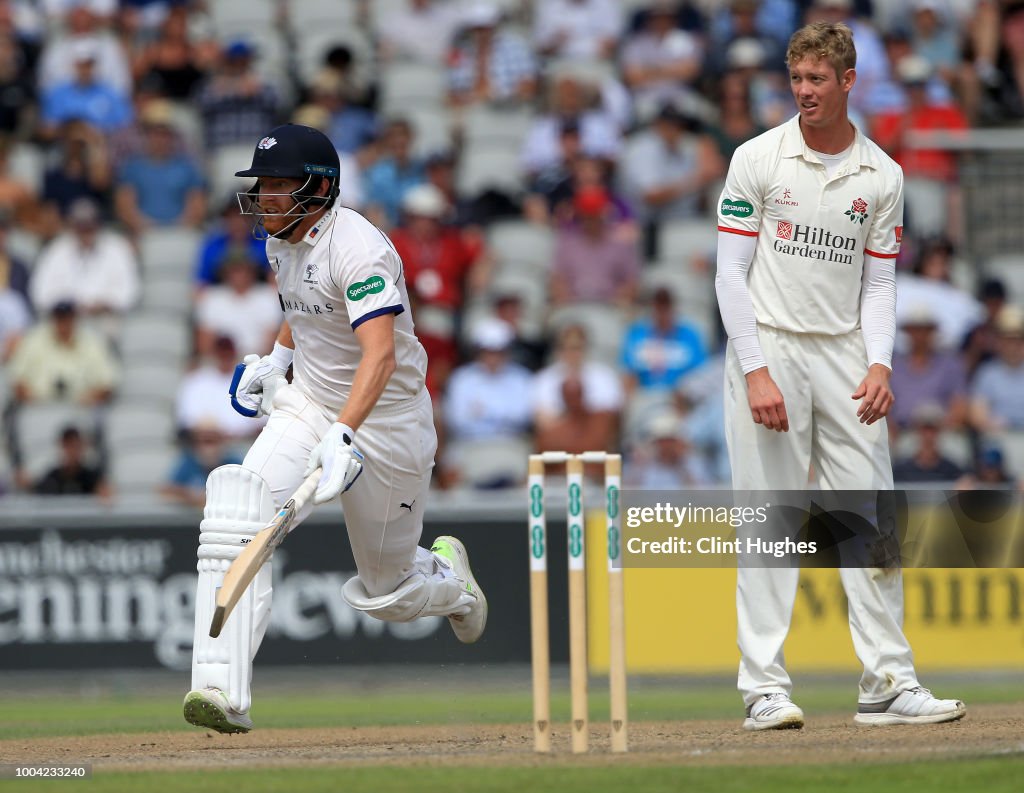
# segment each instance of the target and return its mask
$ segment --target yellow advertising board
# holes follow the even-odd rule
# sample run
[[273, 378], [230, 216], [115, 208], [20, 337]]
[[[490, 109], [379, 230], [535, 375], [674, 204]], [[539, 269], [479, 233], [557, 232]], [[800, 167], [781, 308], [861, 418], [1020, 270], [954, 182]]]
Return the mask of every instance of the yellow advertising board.
[[[905, 625], [919, 671], [1024, 668], [1024, 569], [906, 569], [904, 573]], [[736, 569], [630, 568], [625, 570], [627, 659], [630, 674], [689, 673], [732, 673], [737, 667], [735, 596]], [[787, 665], [792, 670], [859, 670], [848, 629], [847, 606], [837, 569], [804, 569], [801, 576], [791, 629], [785, 648]], [[587, 535], [589, 658], [594, 672], [605, 672], [608, 664], [608, 600], [604, 513], [588, 515]]]

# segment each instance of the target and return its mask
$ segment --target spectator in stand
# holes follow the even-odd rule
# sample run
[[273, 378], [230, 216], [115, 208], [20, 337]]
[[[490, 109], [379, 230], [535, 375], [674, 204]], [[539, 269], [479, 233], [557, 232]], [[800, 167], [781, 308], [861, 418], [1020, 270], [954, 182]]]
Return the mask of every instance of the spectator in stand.
[[29, 269], [21, 259], [11, 253], [9, 246], [8, 233], [14, 225], [14, 215], [6, 209], [0, 209], [0, 290], [9, 290], [21, 296], [28, 302], [28, 287], [30, 279]]
[[211, 425], [229, 442], [251, 440], [260, 430], [266, 422], [266, 417], [255, 419], [243, 416], [234, 410], [226, 397], [236, 364], [240, 361], [241, 355], [230, 336], [220, 335], [213, 340], [211, 353], [200, 357], [199, 365], [183, 376], [177, 396], [175, 412], [179, 430], [194, 432]]
[[765, 132], [767, 128], [759, 123], [753, 115], [750, 83], [741, 71], [733, 70], [725, 73], [718, 84], [718, 97], [719, 117], [717, 122], [708, 129], [709, 134], [715, 142], [723, 161], [730, 161], [739, 145]]
[[637, 118], [643, 123], [652, 119], [660, 107], [668, 103], [682, 106], [696, 98], [695, 83], [701, 72], [702, 47], [697, 37], [676, 27], [676, 3], [666, 0], [658, 0], [648, 10], [644, 27], [639, 31], [628, 36], [623, 45], [620, 60], [625, 82], [635, 98]]
[[[938, 326], [937, 347], [944, 350], [959, 350], [966, 335], [983, 317], [983, 308], [971, 294], [952, 284], [952, 262], [955, 248], [947, 238], [937, 238], [924, 241], [911, 274], [897, 272], [897, 325], [902, 324], [907, 312], [914, 307], [924, 305], [932, 307]], [[905, 341], [897, 337], [897, 349], [905, 349]]]
[[1024, 119], [1024, 0], [1006, 0], [1001, 3], [989, 2], [979, 4], [972, 28], [972, 56], [963, 72], [964, 84], [967, 89], [966, 102], [970, 116], [985, 125], [1012, 124]]
[[898, 483], [953, 482], [959, 479], [964, 473], [960, 466], [943, 455], [939, 443], [942, 430], [946, 422], [946, 414], [941, 405], [927, 402], [917, 405], [911, 414], [909, 428], [916, 433], [916, 448], [910, 456], [895, 460], [893, 467], [894, 480]]
[[385, 61], [408, 60], [432, 66], [442, 66], [449, 53], [455, 31], [460, 21], [458, 10], [450, 0], [407, 0], [405, 6], [387, 15], [378, 15], [377, 36], [380, 46], [380, 57]]
[[95, 17], [98, 24], [105, 26], [112, 21], [118, 6], [118, 0], [37, 0], [40, 9], [45, 15], [47, 22], [52, 26], [58, 27], [67, 23], [67, 19], [70, 12], [77, 7], [86, 7]]
[[[0, 286], [0, 366], [9, 360], [25, 332], [32, 326], [32, 315], [27, 301], [22, 294], [7, 287]], [[6, 399], [6, 389], [0, 385], [0, 399]], [[0, 372], [0, 384], [4, 380]]]
[[629, 141], [622, 163], [622, 179], [624, 191], [638, 209], [640, 218], [647, 225], [649, 255], [655, 253], [657, 229], [664, 220], [697, 217], [704, 191], [724, 175], [724, 164], [713, 139], [703, 133], [698, 122], [688, 117], [671, 105], [666, 105], [659, 112], [651, 127], [638, 133]]
[[476, 2], [467, 9], [462, 19], [463, 26], [468, 32], [452, 50], [449, 71], [449, 100], [454, 105], [462, 106], [483, 103], [511, 104], [532, 102], [537, 88], [538, 66], [530, 48], [518, 35], [501, 28], [501, 11], [494, 3]]
[[[559, 178], [565, 178], [575, 152], [581, 151], [591, 156], [604, 157], [613, 160], [617, 158], [621, 149], [621, 135], [616, 119], [598, 104], [596, 85], [570, 72], [565, 72], [554, 77], [548, 92], [548, 111], [534, 120], [524, 141], [521, 157], [529, 181], [553, 169], [560, 170]], [[575, 146], [567, 150], [565, 136], [575, 133]]]
[[137, 50], [132, 61], [132, 69], [136, 81], [154, 77], [160, 80], [167, 98], [178, 101], [188, 101], [215, 62], [218, 54], [217, 44], [212, 38], [198, 43], [192, 40], [189, 28], [189, 7], [184, 3], [177, 3], [170, 6], [154, 37]]
[[104, 133], [109, 134], [128, 125], [132, 116], [132, 107], [127, 95], [107, 83], [101, 82], [96, 73], [97, 48], [91, 41], [74, 42], [71, 52], [74, 68], [73, 79], [57, 83], [43, 91], [41, 99], [41, 135], [48, 140], [56, 136], [59, 126], [71, 120], [82, 120]]
[[255, 50], [248, 42], [237, 40], [224, 47], [219, 61], [199, 88], [197, 102], [204, 124], [206, 146], [210, 149], [237, 143], [250, 144], [252, 140], [257, 140], [276, 124], [281, 108], [277, 91], [257, 74], [253, 66]]
[[115, 195], [115, 204], [118, 217], [131, 233], [137, 235], [154, 226], [184, 226], [194, 228], [200, 227], [205, 220], [206, 203], [204, 179], [197, 163], [178, 148], [172, 120], [163, 116], [162, 110], [144, 118], [144, 152], [129, 158], [119, 170]]
[[639, 281], [640, 265], [636, 241], [618, 238], [614, 233], [609, 218], [612, 208], [608, 192], [600, 186], [586, 187], [577, 192], [573, 200], [574, 222], [558, 228], [553, 261], [551, 265], [550, 303], [555, 306], [579, 302], [612, 303], [626, 309], [631, 306], [636, 294]]
[[471, 249], [464, 241], [460, 232], [447, 224], [448, 206], [443, 194], [434, 185], [422, 184], [410, 189], [405, 195], [402, 204], [404, 222], [389, 234], [404, 266], [405, 279], [416, 322], [416, 333], [428, 355], [427, 386], [433, 396], [441, 393], [450, 373], [458, 361], [458, 333], [461, 323], [461, 310], [468, 294], [481, 292], [486, 275], [479, 249]]
[[[618, 448], [617, 423], [615, 415], [608, 412], [595, 410], [586, 403], [583, 383], [577, 376], [565, 378], [561, 385], [562, 412], [538, 428], [535, 440], [535, 447], [538, 452], [561, 451], [577, 454], [596, 449], [612, 451]], [[585, 465], [585, 474], [596, 481], [603, 475], [604, 465], [599, 463]]]
[[200, 355], [211, 355], [216, 337], [223, 335], [231, 337], [237, 349], [244, 355], [254, 354], [265, 355], [271, 351], [282, 321], [282, 309], [279, 296], [274, 287], [259, 280], [261, 265], [253, 260], [247, 248], [238, 248], [228, 251], [221, 265], [220, 275], [221, 283], [207, 288], [196, 299], [196, 347]]
[[977, 295], [979, 301], [984, 307], [984, 318], [968, 334], [964, 341], [961, 353], [968, 380], [972, 380], [979, 366], [995, 358], [997, 354], [999, 337], [996, 322], [999, 314], [1009, 301], [1004, 283], [997, 279], [987, 279], [980, 285]]
[[1016, 306], [1005, 306], [996, 319], [996, 327], [999, 337], [997, 358], [980, 366], [975, 377], [971, 394], [971, 424], [978, 432], [992, 434], [1010, 429], [1017, 430], [1024, 429], [1024, 333], [1024, 312]]
[[947, 85], [951, 86], [955, 84], [961, 63], [961, 45], [949, 5], [941, 0], [912, 0], [911, 33], [911, 40], [914, 53], [926, 59], [932, 68]]
[[309, 87], [309, 101], [312, 106], [324, 110], [328, 115], [325, 132], [342, 156], [365, 158], [369, 156], [367, 150], [379, 135], [378, 121], [372, 110], [355, 104], [351, 101], [342, 78], [334, 70], [323, 69], [313, 79]]
[[32, 488], [33, 492], [40, 495], [57, 496], [78, 496], [93, 495], [108, 499], [112, 494], [101, 467], [93, 461], [91, 452], [80, 430], [72, 425], [63, 429], [59, 437], [60, 449], [60, 458], [58, 464], [36, 481]]
[[535, 49], [542, 57], [600, 61], [606, 61], [614, 56], [618, 42], [624, 28], [623, 14], [619, 0], [548, 0], [537, 5], [534, 16], [533, 40]]
[[532, 387], [532, 403], [535, 427], [542, 428], [566, 411], [562, 395], [562, 384], [569, 378], [578, 379], [582, 384], [585, 404], [588, 410], [600, 413], [608, 413], [608, 419], [617, 423], [624, 405], [624, 395], [621, 379], [614, 368], [588, 356], [588, 339], [586, 330], [579, 324], [566, 324], [557, 334], [554, 361], [534, 376]]
[[105, 211], [109, 208], [109, 198], [112, 182], [112, 170], [106, 138], [99, 130], [82, 121], [73, 121], [64, 125], [58, 134], [56, 145], [57, 159], [46, 168], [43, 178], [42, 202], [38, 227], [41, 236], [48, 239], [63, 231], [63, 221], [75, 200], [82, 199], [92, 200]]
[[58, 303], [67, 302], [75, 304], [80, 315], [97, 320], [110, 341], [116, 341], [120, 317], [136, 304], [140, 294], [139, 268], [134, 251], [126, 239], [117, 232], [103, 228], [99, 207], [92, 199], [85, 197], [75, 200], [70, 207], [66, 220], [68, 231], [53, 239], [42, 251], [32, 275], [30, 293], [35, 311], [41, 315], [50, 313]]
[[10, 170], [13, 142], [0, 137], [0, 211], [4, 212], [14, 219], [18, 226], [27, 230], [36, 230], [38, 222], [37, 212], [38, 200], [34, 189], [21, 178]]
[[936, 343], [938, 321], [932, 309], [926, 304], [920, 304], [911, 308], [901, 320], [901, 328], [910, 341], [907, 352], [895, 354], [893, 359], [891, 385], [896, 401], [889, 414], [889, 424], [892, 431], [910, 428], [915, 409], [924, 404], [937, 404], [943, 410], [948, 428], [957, 429], [963, 426], [967, 417], [967, 387], [963, 365], [956, 352], [939, 350]]
[[[34, 117], [35, 85], [29, 51], [12, 30], [7, 30], [0, 24], [0, 135], [14, 135], [26, 133]], [[10, 13], [9, 4], [4, 4], [0, 9], [0, 23], [3, 16]]]
[[498, 284], [493, 293], [493, 314], [513, 328], [514, 338], [509, 348], [510, 359], [533, 372], [540, 371], [547, 357], [549, 344], [540, 332], [530, 333], [524, 327], [523, 300], [520, 294], [512, 288], [504, 288]]
[[74, 305], [69, 303], [59, 303], [53, 308], [49, 320], [41, 321], [28, 332], [18, 345], [9, 364], [9, 372], [14, 385], [14, 400], [22, 403], [56, 401], [85, 405], [99, 405], [108, 402], [118, 381], [118, 372], [115, 360], [106, 342], [99, 336], [79, 326]]
[[364, 186], [367, 208], [367, 216], [379, 226], [389, 228], [398, 222], [403, 199], [409, 190], [425, 181], [424, 166], [421, 159], [413, 155], [413, 127], [407, 119], [397, 118], [388, 123], [381, 137], [381, 155], [373, 164], [368, 166], [364, 173]]
[[[602, 189], [607, 193], [610, 202], [608, 220], [615, 238], [635, 243], [640, 238], [635, 213], [629, 202], [616, 188], [612, 181], [613, 162], [604, 158], [580, 154], [574, 158], [568, 177], [550, 187], [539, 195], [529, 195], [524, 201], [524, 216], [536, 222], [560, 224], [572, 223], [574, 216], [573, 202], [578, 193], [598, 188]], [[539, 208], [533, 205], [539, 200]]]
[[634, 322], [627, 330], [622, 344], [621, 367], [624, 373], [624, 383], [627, 394], [670, 393], [677, 388], [682, 378], [702, 365], [707, 359], [707, 353], [699, 332], [693, 325], [677, 317], [673, 295], [667, 287], [661, 287], [654, 290], [650, 300], [651, 311], [649, 316]]
[[38, 66], [39, 91], [43, 93], [54, 86], [72, 81], [75, 75], [75, 59], [79, 48], [85, 44], [94, 50], [96, 79], [126, 97], [132, 93], [132, 78], [127, 57], [119, 41], [108, 31], [102, 29], [102, 19], [83, 1], [69, 8], [65, 18], [64, 32], [48, 39]]
[[241, 464], [243, 458], [227, 448], [222, 434], [213, 425], [203, 424], [186, 433], [183, 440], [185, 444], [180, 456], [169, 476], [168, 480], [160, 489], [161, 495], [170, 502], [201, 509], [205, 506], [206, 496], [206, 480], [212, 470], [223, 465]]
[[933, 75], [933, 66], [921, 55], [907, 55], [897, 63], [895, 71], [904, 88], [907, 99], [906, 108], [877, 115], [874, 121], [872, 138], [902, 167], [906, 178], [929, 179], [946, 183], [948, 191], [954, 189], [957, 174], [955, 153], [946, 150], [924, 149], [906, 146], [908, 133], [936, 131], [962, 131], [968, 129], [968, 121], [962, 112], [953, 104], [938, 104], [929, 98], [928, 84]]
[[271, 269], [266, 253], [266, 240], [255, 238], [252, 233], [252, 221], [241, 214], [240, 205], [236, 196], [232, 195], [222, 204], [220, 225], [208, 233], [201, 244], [195, 277], [196, 284], [199, 289], [221, 283], [222, 267], [229, 254], [242, 250], [246, 251], [250, 261], [259, 264], [262, 280], [271, 274]]
[[663, 412], [656, 415], [647, 426], [645, 441], [637, 445], [625, 471], [627, 485], [632, 488], [644, 490], [674, 490], [698, 487], [712, 482], [712, 478], [698, 455], [694, 453], [689, 443], [684, 436], [684, 428], [678, 417], [672, 412]]
[[715, 79], [729, 67], [727, 54], [736, 42], [745, 41], [757, 43], [762, 61], [772, 71], [781, 72], [785, 63], [785, 50], [790, 34], [798, 27], [794, 4], [791, 0], [730, 0], [712, 17], [707, 45], [708, 55], [704, 63], [705, 75]]
[[[441, 466], [441, 480], [445, 487], [457, 483], [464, 475], [459, 449], [466, 445], [495, 440], [525, 438], [531, 428], [530, 399], [531, 376], [529, 371], [509, 359], [508, 351], [514, 339], [514, 330], [508, 325], [492, 316], [479, 321], [471, 333], [475, 353], [472, 361], [455, 369], [449, 379], [442, 405], [446, 447]], [[494, 485], [510, 483], [518, 466], [517, 461], [508, 461], [508, 473], [496, 473]]]
[[990, 440], [983, 443], [974, 461], [974, 469], [962, 477], [956, 484], [956, 489], [982, 489], [1005, 488], [1018, 485], [1018, 479], [1006, 468], [1004, 455], [1002, 449], [996, 442]]

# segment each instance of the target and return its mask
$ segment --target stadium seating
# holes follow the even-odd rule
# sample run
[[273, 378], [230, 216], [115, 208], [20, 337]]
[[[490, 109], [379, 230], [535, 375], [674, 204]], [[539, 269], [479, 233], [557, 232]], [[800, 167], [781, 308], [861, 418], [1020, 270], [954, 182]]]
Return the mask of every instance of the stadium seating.
[[150, 494], [168, 479], [178, 455], [175, 445], [167, 444], [150, 446], [146, 448], [133, 448], [117, 450], [111, 457], [108, 475], [114, 488], [120, 495], [143, 495]]

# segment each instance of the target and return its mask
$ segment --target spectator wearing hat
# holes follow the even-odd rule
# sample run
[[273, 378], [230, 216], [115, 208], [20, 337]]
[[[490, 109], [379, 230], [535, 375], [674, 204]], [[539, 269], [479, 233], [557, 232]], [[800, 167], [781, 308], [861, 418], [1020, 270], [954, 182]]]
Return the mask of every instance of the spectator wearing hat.
[[108, 499], [112, 494], [102, 468], [95, 460], [95, 456], [78, 427], [68, 426], [61, 431], [59, 439], [60, 455], [58, 463], [35, 482], [32, 487], [33, 492], [40, 495], [57, 496], [97, 496]]
[[206, 147], [210, 149], [237, 143], [249, 144], [254, 140], [258, 140], [277, 123], [281, 108], [277, 91], [259, 76], [253, 65], [255, 51], [252, 45], [243, 40], [235, 40], [224, 47], [217, 63], [199, 89], [196, 101], [203, 120]]
[[116, 341], [120, 317], [135, 305], [140, 295], [139, 267], [133, 248], [120, 233], [103, 228], [99, 207], [93, 199], [82, 196], [70, 205], [66, 220], [68, 230], [55, 238], [44, 247], [32, 274], [30, 293], [34, 308], [40, 315], [49, 313], [59, 302], [73, 302], [80, 315], [98, 320], [109, 340]]
[[972, 386], [970, 412], [972, 425], [979, 433], [994, 433], [1010, 429], [1015, 430], [1024, 429], [1024, 333], [1024, 312], [1017, 306], [1008, 305], [1001, 310], [996, 320], [996, 329], [999, 336], [996, 358], [980, 366]]
[[626, 331], [621, 349], [621, 367], [624, 373], [624, 385], [628, 394], [643, 396], [657, 394], [670, 394], [684, 376], [700, 367], [707, 359], [707, 353], [699, 332], [693, 325], [677, 317], [673, 294], [667, 287], [659, 287], [650, 295], [650, 314], [634, 322]]
[[65, 18], [64, 32], [49, 38], [38, 63], [38, 82], [41, 95], [56, 85], [70, 82], [75, 78], [76, 60], [83, 48], [90, 48], [93, 53], [96, 80], [126, 97], [132, 94], [132, 75], [128, 60], [120, 43], [112, 33], [102, 29], [103, 20], [86, 3], [78, 2], [69, 8]]
[[[627, 145], [622, 161], [622, 182], [625, 194], [632, 200], [642, 222], [647, 226], [650, 240], [656, 238], [658, 226], [665, 220], [698, 217], [703, 193], [725, 174], [724, 163], [713, 140], [701, 131], [698, 124], [670, 104], [660, 110], [650, 127], [634, 135]], [[649, 242], [647, 254], [653, 253], [655, 246]]]
[[696, 94], [694, 85], [701, 72], [702, 48], [698, 39], [692, 34], [676, 27], [676, 4], [667, 0], [658, 0], [647, 11], [642, 29], [626, 37], [620, 57], [625, 82], [634, 96], [636, 113], [640, 121], [648, 121], [653, 117], [659, 107], [667, 103], [681, 104], [693, 99]]
[[909, 427], [916, 435], [916, 447], [911, 455], [895, 461], [893, 465], [894, 481], [898, 484], [908, 484], [932, 482], [956, 482], [964, 473], [961, 467], [943, 455], [939, 443], [943, 428], [946, 424], [946, 412], [940, 404], [929, 402], [924, 402], [917, 405], [911, 413]]
[[128, 158], [118, 170], [115, 191], [115, 206], [118, 219], [136, 236], [152, 226], [182, 226], [197, 228], [205, 222], [206, 202], [205, 181], [198, 164], [190, 155], [181, 150], [171, 117], [164, 115], [166, 107], [149, 109], [143, 123], [143, 151]]
[[196, 346], [200, 355], [211, 355], [216, 337], [223, 335], [232, 338], [236, 349], [263, 356], [271, 351], [281, 324], [281, 305], [277, 291], [273, 286], [260, 280], [261, 265], [251, 257], [247, 246], [227, 250], [219, 272], [220, 283], [205, 289], [197, 297], [195, 307], [196, 333]]
[[932, 309], [926, 304], [919, 304], [912, 307], [902, 318], [899, 326], [909, 341], [907, 352], [895, 354], [893, 361], [891, 385], [896, 401], [889, 414], [890, 426], [894, 430], [910, 428], [914, 411], [922, 404], [937, 404], [943, 411], [946, 418], [945, 425], [950, 428], [962, 428], [967, 416], [967, 392], [964, 368], [958, 356], [951, 351], [940, 351], [937, 346], [938, 321]]
[[377, 15], [377, 38], [380, 43], [380, 57], [386, 61], [407, 60], [434, 66], [442, 66], [449, 52], [453, 38], [460, 21], [458, 10], [453, 3], [443, 0], [407, 0], [403, 6], [386, 15]]
[[449, 101], [452, 105], [465, 106], [481, 103], [513, 104], [533, 101], [537, 87], [538, 66], [530, 48], [524, 40], [516, 34], [502, 28], [502, 15], [498, 5], [488, 2], [475, 2], [466, 9], [460, 22], [464, 32], [451, 52], [448, 75]]
[[49, 239], [62, 232], [64, 219], [75, 201], [83, 197], [94, 201], [107, 213], [112, 183], [111, 158], [106, 136], [99, 130], [83, 121], [75, 120], [62, 125], [52, 150], [56, 155], [48, 164], [44, 173], [38, 229], [40, 236]]
[[914, 133], [965, 131], [969, 126], [966, 116], [953, 104], [935, 102], [929, 95], [929, 82], [934, 76], [934, 66], [922, 55], [911, 54], [903, 57], [895, 66], [896, 74], [904, 89], [907, 100], [905, 108], [879, 114], [874, 121], [872, 138], [901, 165], [907, 178], [925, 179], [943, 182], [949, 187], [955, 180], [957, 173], [955, 155], [947, 150], [917, 148], [908, 145], [908, 136]]
[[9, 371], [14, 387], [15, 401], [22, 403], [57, 401], [83, 405], [100, 405], [108, 402], [118, 381], [119, 373], [109, 346], [99, 335], [79, 326], [76, 309], [72, 303], [62, 302], [54, 306], [48, 319], [38, 322], [19, 343], [9, 363]]
[[[456, 483], [461, 477], [458, 449], [460, 444], [494, 440], [524, 438], [529, 433], [531, 424], [530, 396], [531, 376], [529, 371], [509, 358], [509, 350], [514, 338], [514, 328], [494, 317], [486, 317], [477, 323], [471, 334], [474, 351], [473, 360], [456, 368], [449, 379], [442, 403], [443, 426], [446, 451], [442, 456], [441, 482], [446, 486]], [[511, 469], [519, 467], [514, 463], [510, 463]]]
[[175, 405], [176, 422], [179, 430], [194, 432], [205, 426], [214, 428], [230, 443], [252, 439], [266, 422], [266, 417], [252, 418], [243, 416], [234, 410], [224, 396], [228, 391], [236, 365], [241, 357], [230, 335], [217, 335], [212, 342], [212, 349], [208, 354], [200, 356], [198, 365], [183, 376], [177, 394]]
[[403, 199], [409, 190], [425, 181], [423, 160], [413, 155], [414, 128], [406, 118], [396, 118], [389, 122], [382, 133], [379, 145], [381, 156], [364, 170], [364, 189], [367, 207], [367, 215], [379, 226], [389, 228], [398, 222]]
[[544, 58], [555, 58], [600, 61], [612, 57], [624, 28], [622, 9], [619, 0], [549, 0], [538, 5], [534, 16], [533, 39], [535, 50]]
[[615, 236], [610, 220], [612, 205], [608, 191], [599, 185], [579, 189], [573, 199], [573, 222], [562, 226], [557, 230], [554, 256], [551, 266], [551, 302], [555, 306], [579, 302], [607, 303], [629, 308], [635, 297], [639, 281], [640, 263], [636, 241]]
[[1003, 450], [996, 442], [990, 439], [982, 443], [975, 457], [973, 470], [966, 474], [957, 481], [956, 486], [958, 490], [1007, 488], [1013, 486], [1019, 486], [1019, 482], [1012, 472], [1007, 470]]
[[83, 120], [104, 133], [109, 134], [128, 125], [132, 117], [132, 107], [127, 95], [111, 84], [101, 80], [97, 74], [96, 65], [99, 50], [94, 42], [85, 40], [74, 42], [70, 49], [74, 70], [72, 79], [54, 84], [41, 94], [41, 134], [48, 139], [55, 138], [59, 125], [74, 119]]
[[742, 40], [756, 43], [759, 49], [760, 64], [773, 71], [784, 72], [786, 44], [793, 30], [799, 27], [797, 6], [804, 4], [790, 0], [726, 0], [717, 4], [717, 11], [711, 13], [707, 39], [708, 56], [705, 60], [705, 75], [717, 76], [729, 67], [727, 55], [735, 42]]
[[712, 483], [713, 478], [684, 435], [685, 430], [678, 416], [671, 412], [663, 412], [655, 415], [648, 424], [643, 440], [637, 444], [624, 471], [626, 486], [643, 490], [674, 490], [698, 487]]
[[972, 380], [980, 365], [994, 359], [997, 354], [999, 335], [996, 326], [996, 321], [1000, 312], [1008, 304], [1008, 297], [1005, 285], [998, 279], [991, 278], [983, 280], [978, 289], [977, 298], [984, 308], [984, 318], [975, 325], [965, 338], [961, 352], [968, 380]]
[[446, 199], [439, 189], [430, 184], [420, 184], [407, 191], [402, 202], [402, 223], [390, 232], [390, 237], [404, 265], [405, 278], [416, 323], [416, 333], [428, 355], [427, 385], [432, 395], [439, 395], [458, 359], [458, 335], [462, 308], [468, 293], [476, 293], [482, 289], [486, 278], [486, 257], [481, 256], [481, 251], [466, 244], [459, 230], [447, 224], [448, 207]]

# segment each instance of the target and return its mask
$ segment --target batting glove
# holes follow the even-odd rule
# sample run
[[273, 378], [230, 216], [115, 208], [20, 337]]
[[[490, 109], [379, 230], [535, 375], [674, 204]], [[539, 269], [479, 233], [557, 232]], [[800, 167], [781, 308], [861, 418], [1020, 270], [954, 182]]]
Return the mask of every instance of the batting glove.
[[229, 389], [232, 407], [243, 416], [254, 417], [271, 414], [273, 397], [278, 388], [287, 383], [285, 374], [292, 361], [295, 351], [276, 342], [272, 353], [263, 357], [253, 354], [245, 356], [242, 363], [237, 365]]
[[353, 485], [363, 471], [363, 455], [351, 445], [355, 432], [342, 422], [335, 422], [317, 445], [312, 450], [304, 476], [309, 476], [318, 466], [323, 469], [313, 500], [314, 504], [321, 504], [334, 499]]

